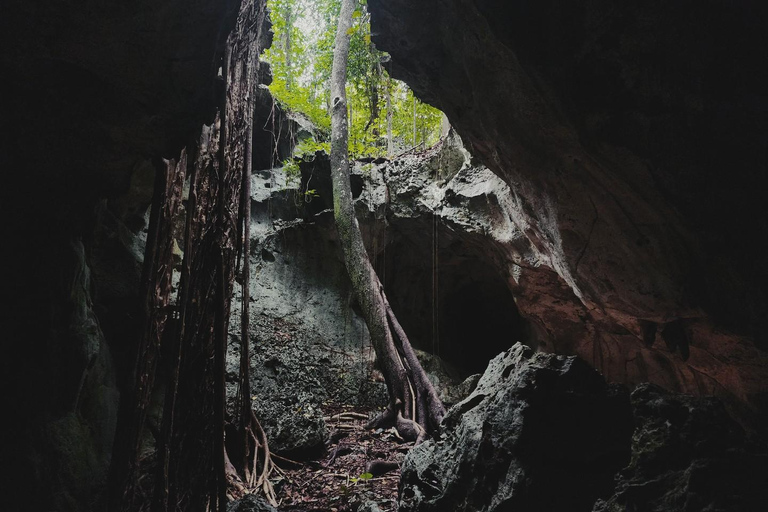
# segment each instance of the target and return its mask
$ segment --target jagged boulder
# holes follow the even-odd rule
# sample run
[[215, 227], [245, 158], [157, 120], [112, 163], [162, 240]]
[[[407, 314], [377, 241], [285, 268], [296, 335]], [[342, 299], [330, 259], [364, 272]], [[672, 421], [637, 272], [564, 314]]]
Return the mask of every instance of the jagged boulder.
[[364, 502], [358, 507], [357, 512], [382, 512], [382, 510], [377, 503], [369, 500]]
[[466, 398], [474, 388], [477, 383], [480, 376], [479, 374], [472, 375], [462, 380], [459, 376], [459, 372], [455, 367], [438, 356], [421, 350], [416, 349], [415, 351], [422, 367], [426, 373], [441, 400], [447, 407], [456, 403]]
[[701, 398], [669, 393], [649, 384], [644, 384], [635, 389], [631, 396], [636, 428], [632, 440], [632, 458], [630, 464], [617, 475], [617, 485], [612, 497], [595, 505], [594, 512], [617, 512], [640, 510], [647, 512], [678, 511], [742, 511], [763, 509], [768, 501], [768, 457], [765, 448], [748, 442], [741, 427], [731, 419], [720, 401], [714, 398]]
[[568, 511], [591, 510], [596, 499], [609, 493], [613, 486], [613, 475], [629, 461], [631, 418], [628, 396], [619, 388], [609, 387], [601, 376], [580, 359], [539, 353], [519, 343], [492, 360], [473, 393], [451, 409], [445, 417], [439, 437], [423, 443], [410, 452], [403, 465], [400, 493], [400, 510], [422, 512], [452, 510], [490, 511]]
[[242, 498], [228, 504], [227, 509], [228, 512], [277, 512], [276, 508], [272, 506], [265, 500], [261, 497], [252, 494], [248, 494]]
[[[443, 110], [473, 156], [509, 184], [512, 220], [535, 250], [540, 263], [503, 273], [517, 280], [516, 301], [522, 314], [541, 328], [547, 351], [581, 355], [612, 381], [633, 384], [649, 381], [678, 392], [731, 396], [765, 411], [768, 362], [764, 348], [768, 346], [768, 296], [762, 283], [768, 282], [763, 250], [753, 240], [768, 237], [762, 190], [768, 188], [766, 165], [765, 142], [768, 135], [768, 72], [753, 73], [754, 63], [764, 62], [768, 39], [768, 4], [762, 2], [683, 4], [676, 2], [643, 2], [523, 0], [515, 1], [369, 0], [373, 42], [392, 57], [387, 67], [392, 76], [408, 83], [420, 99]], [[671, 327], [681, 342], [666, 344], [653, 336]]]

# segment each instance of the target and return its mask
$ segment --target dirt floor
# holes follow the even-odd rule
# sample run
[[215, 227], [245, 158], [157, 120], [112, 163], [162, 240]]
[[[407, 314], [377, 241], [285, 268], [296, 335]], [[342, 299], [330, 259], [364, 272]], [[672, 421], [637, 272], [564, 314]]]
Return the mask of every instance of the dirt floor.
[[325, 457], [321, 460], [293, 464], [276, 456], [273, 461], [281, 467], [283, 474], [273, 480], [280, 511], [325, 512], [355, 512], [365, 501], [373, 501], [385, 512], [395, 511], [397, 507], [397, 489], [400, 472], [399, 466], [407, 452], [414, 444], [402, 441], [394, 430], [370, 430], [363, 427], [377, 411], [341, 406], [327, 405], [324, 411], [330, 434], [330, 441]]

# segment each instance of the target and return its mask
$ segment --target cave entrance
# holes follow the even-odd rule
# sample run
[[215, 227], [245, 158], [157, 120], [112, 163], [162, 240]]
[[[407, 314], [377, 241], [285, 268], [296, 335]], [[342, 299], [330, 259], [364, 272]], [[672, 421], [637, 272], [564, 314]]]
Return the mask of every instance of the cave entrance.
[[377, 262], [377, 270], [382, 279], [391, 304], [415, 348], [438, 355], [454, 369], [460, 378], [484, 371], [491, 359], [518, 341], [528, 342], [528, 324], [520, 315], [503, 271], [502, 258], [495, 258], [487, 238], [480, 235], [453, 232], [441, 224], [438, 229], [440, 242], [437, 257], [437, 274], [434, 267], [433, 248], [429, 236], [423, 236], [432, 229], [431, 222], [425, 226], [418, 219], [404, 220], [400, 219], [391, 225], [391, 241]]
[[444, 296], [439, 326], [439, 355], [458, 367], [466, 375], [483, 372], [489, 361], [499, 353], [507, 349], [517, 341], [522, 341], [523, 330], [522, 321], [511, 294], [503, 282], [497, 279], [476, 281], [454, 287]]

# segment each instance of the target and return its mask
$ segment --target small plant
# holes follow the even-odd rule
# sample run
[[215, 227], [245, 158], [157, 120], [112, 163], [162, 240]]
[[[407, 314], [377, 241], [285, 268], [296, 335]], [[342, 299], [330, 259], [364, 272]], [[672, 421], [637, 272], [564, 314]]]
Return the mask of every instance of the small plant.
[[361, 481], [365, 482], [373, 478], [373, 474], [367, 472], [363, 473], [357, 477], [350, 477], [350, 482], [356, 484]]
[[282, 167], [286, 175], [286, 180], [288, 184], [295, 185], [300, 183], [301, 177], [301, 171], [298, 163], [296, 159], [291, 156], [282, 162]]

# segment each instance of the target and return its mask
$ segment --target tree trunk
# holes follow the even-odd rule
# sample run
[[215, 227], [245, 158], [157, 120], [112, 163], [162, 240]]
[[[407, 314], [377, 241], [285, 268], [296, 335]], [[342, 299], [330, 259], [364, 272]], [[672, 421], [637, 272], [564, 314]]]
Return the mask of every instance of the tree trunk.
[[356, 296], [369, 329], [373, 346], [388, 388], [390, 402], [387, 410], [372, 422], [370, 426], [379, 426], [389, 423], [395, 425], [403, 437], [418, 441], [422, 440], [426, 432], [435, 431], [444, 413], [444, 408], [435, 391], [415, 356], [408, 339], [390, 307], [382, 286], [367, 254], [355, 214], [351, 189], [349, 167], [346, 94], [345, 90], [353, 0], [343, 0], [336, 37], [331, 83], [332, 123], [331, 150], [331, 162], [334, 202], [334, 215], [347, 269]]
[[391, 78], [387, 76], [386, 88], [387, 130], [387, 156], [390, 157], [393, 155], [394, 151], [392, 127], [393, 121], [393, 115], [391, 101], [391, 91], [392, 85]]
[[417, 143], [417, 112], [416, 101], [415, 92], [413, 95], [413, 103], [412, 101], [413, 107], [413, 147], [416, 147]]
[[171, 298], [171, 281], [173, 234], [173, 219], [181, 203], [181, 195], [184, 179], [184, 162], [166, 161], [155, 159], [155, 182], [142, 278], [142, 332], [136, 348], [132, 378], [131, 395], [124, 396], [120, 404], [120, 419], [115, 440], [110, 479], [113, 493], [110, 498], [109, 509], [130, 511], [136, 508], [139, 497], [137, 492], [140, 449], [150, 398], [154, 388], [161, 343], [169, 316], [169, 306]]
[[[378, 61], [372, 65], [371, 74], [368, 84], [368, 93], [370, 117], [364, 129], [365, 133], [373, 124], [374, 126], [372, 133], [375, 139], [375, 145], [378, 146], [378, 140], [380, 133], [378, 125], [374, 125], [379, 117], [380, 112], [379, 101], [379, 85], [381, 80], [382, 70], [380, 63]], [[375, 46], [371, 41], [369, 48], [371, 54], [377, 56]]]
[[292, 87], [293, 77], [292, 73], [291, 40], [292, 22], [293, 24], [292, 15], [292, 7], [289, 1], [286, 6], [285, 18], [286, 28], [285, 32], [284, 51], [286, 70], [286, 89], [291, 91]]

